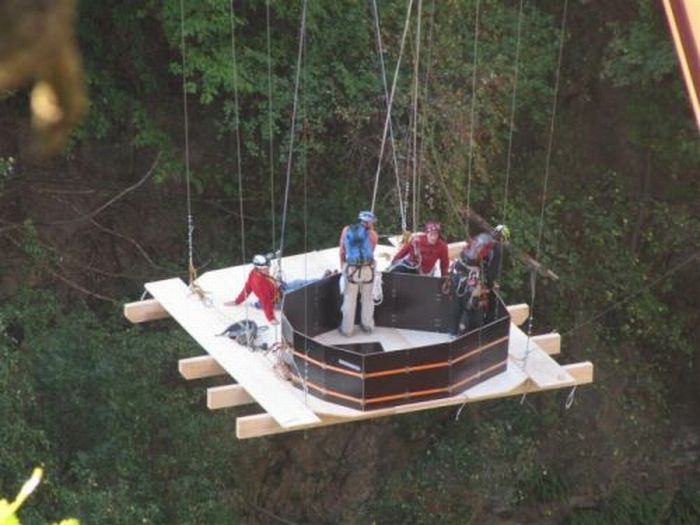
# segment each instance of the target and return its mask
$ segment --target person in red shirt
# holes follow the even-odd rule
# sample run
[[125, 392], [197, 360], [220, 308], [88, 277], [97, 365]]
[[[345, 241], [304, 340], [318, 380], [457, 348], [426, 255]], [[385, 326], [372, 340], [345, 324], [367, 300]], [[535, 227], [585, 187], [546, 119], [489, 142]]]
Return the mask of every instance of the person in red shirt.
[[394, 257], [392, 261], [392, 272], [411, 273], [417, 273], [421, 275], [432, 275], [435, 265], [439, 260], [441, 276], [447, 276], [449, 267], [448, 246], [440, 234], [440, 225], [435, 222], [427, 222], [423, 232], [413, 235], [409, 242], [404, 245]]
[[275, 303], [280, 299], [280, 288], [278, 283], [270, 273], [270, 261], [265, 255], [256, 255], [253, 259], [253, 268], [249, 274], [244, 287], [234, 301], [223, 303], [228, 306], [235, 304], [239, 306], [252, 292], [257, 297], [268, 321], [272, 324], [278, 324], [274, 311]]

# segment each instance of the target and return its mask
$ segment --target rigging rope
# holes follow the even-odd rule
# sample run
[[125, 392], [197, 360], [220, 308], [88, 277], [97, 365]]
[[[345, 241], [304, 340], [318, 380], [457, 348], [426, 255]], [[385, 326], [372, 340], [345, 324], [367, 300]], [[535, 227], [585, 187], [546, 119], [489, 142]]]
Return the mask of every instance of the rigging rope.
[[[514, 70], [513, 90], [511, 98], [511, 108], [510, 115], [509, 136], [507, 154], [507, 161], [504, 188], [504, 193], [501, 224], [507, 225], [507, 213], [509, 184], [512, 160], [512, 150], [515, 122], [515, 116], [517, 104], [517, 92], [519, 76], [520, 54], [522, 29], [523, 9], [524, 0], [520, 0], [517, 19], [516, 42]], [[504, 259], [503, 255], [499, 258], [497, 274], [499, 281], [502, 271]]]
[[180, 0], [180, 24], [182, 76], [183, 110], [185, 150], [186, 195], [187, 203], [187, 230], [188, 252], [188, 267], [189, 285], [190, 289], [194, 289], [197, 275], [193, 260], [193, 241], [194, 221], [192, 212], [190, 170], [189, 141], [188, 106], [187, 101], [187, 84], [186, 53], [184, 13], [184, 0]]
[[418, 228], [417, 211], [417, 194], [420, 192], [417, 184], [417, 164], [418, 160], [417, 149], [418, 109], [419, 64], [420, 55], [421, 33], [422, 0], [418, 0], [417, 10], [416, 31], [416, 43], [414, 61], [414, 78], [413, 101], [413, 118], [412, 141], [412, 179], [413, 185], [412, 222], [414, 230]]
[[241, 154], [239, 116], [238, 85], [238, 79], [237, 64], [235, 44], [235, 26], [233, 0], [229, 4], [229, 12], [231, 39], [232, 74], [234, 93], [234, 108], [235, 134], [237, 169], [239, 200], [240, 223], [241, 241], [241, 252], [243, 265], [246, 263], [245, 228], [244, 215], [243, 190]]
[[378, 188], [379, 176], [381, 169], [382, 161], [391, 113], [401, 61], [403, 54], [406, 38], [408, 32], [410, 20], [410, 15], [412, 10], [413, 0], [408, 0], [407, 14], [402, 36], [399, 53], [396, 66], [387, 108], [387, 114], [385, 120], [380, 150], [375, 178], [371, 207], [371, 211], [374, 212]]
[[[431, 9], [428, 42], [427, 63], [423, 91], [423, 108], [427, 108], [428, 102], [429, 81], [432, 65], [432, 48], [435, 10], [435, 0], [432, 0]], [[421, 146], [419, 151], [417, 189], [418, 196], [417, 211], [416, 215], [418, 222], [420, 219], [420, 197], [422, 186], [421, 178], [422, 172], [420, 168], [423, 162], [425, 155], [425, 132], [427, 120], [424, 110], [421, 116]]]
[[[551, 163], [558, 97], [560, 82], [566, 27], [568, 4], [568, 0], [564, 0], [560, 31], [558, 59], [555, 79], [549, 135], [544, 175], [539, 223], [535, 259], [539, 260], [541, 249], [541, 245], [544, 227], [544, 217]], [[529, 350], [529, 339], [531, 335], [535, 311], [536, 289], [537, 272], [531, 272], [531, 292], [530, 315], [528, 322], [528, 352]]]
[[515, 118], [519, 72], [523, 9], [523, 0], [520, 0], [517, 22], [517, 29], [514, 72], [514, 82], [511, 103], [509, 137], [507, 155], [507, 161], [505, 179], [504, 198], [501, 224], [507, 224], [507, 211], [509, 184], [512, 161], [512, 151], [515, 122]]
[[266, 0], [266, 28], [267, 50], [268, 98], [268, 110], [269, 153], [270, 175], [270, 201], [271, 223], [271, 230], [272, 247], [276, 246], [276, 230], [275, 209], [274, 186], [274, 149], [273, 126], [273, 110], [272, 87], [272, 71], [270, 17], [270, 0]]
[[[473, 54], [474, 58], [473, 63], [472, 86], [471, 114], [470, 117], [470, 141], [468, 165], [467, 200], [467, 207], [471, 209], [470, 199], [471, 195], [472, 170], [474, 150], [474, 134], [476, 114], [476, 83], [477, 77], [478, 55], [479, 24], [480, 4], [480, 0], [477, 0], [475, 6], [475, 20], [474, 35]], [[467, 218], [465, 226], [468, 239], [469, 237], [469, 221]]]
[[[389, 96], [383, 50], [377, 5], [376, 0], [372, 0], [371, 4], [373, 16], [381, 74], [384, 92], [384, 96], [387, 104], [387, 110], [389, 106]], [[395, 173], [397, 192], [398, 197], [402, 231], [407, 231], [406, 212], [402, 196], [402, 191], [400, 182], [400, 178], [393, 126], [391, 119], [389, 125], [389, 131], [392, 153], [392, 159]]]
[[305, 37], [306, 25], [307, 0], [303, 0], [303, 4], [299, 36], [299, 43], [297, 59], [297, 66], [295, 76], [294, 96], [290, 130], [290, 142], [287, 162], [285, 191], [279, 248], [278, 253], [278, 266], [281, 276], [282, 268], [281, 261], [284, 248], [284, 243], [289, 195], [291, 180], [291, 174], [294, 145], [295, 128], [299, 93], [300, 74]]

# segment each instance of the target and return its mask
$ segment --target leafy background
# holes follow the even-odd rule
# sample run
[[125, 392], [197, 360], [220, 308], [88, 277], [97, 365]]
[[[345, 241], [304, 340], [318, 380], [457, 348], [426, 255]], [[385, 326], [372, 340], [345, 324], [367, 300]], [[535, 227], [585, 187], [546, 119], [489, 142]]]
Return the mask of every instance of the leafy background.
[[[562, 408], [567, 391], [469, 405], [459, 417], [450, 409], [247, 441], [235, 440], [233, 411], [207, 412], [203, 397], [208, 382], [187, 383], [177, 375], [176, 360], [201, 352], [171, 321], [131, 327], [122, 317], [120, 304], [139, 298], [143, 282], [187, 273], [187, 221], [179, 2], [171, 0], [81, 2], [78, 29], [90, 90], [91, 112], [61, 157], [39, 162], [27, 152], [26, 90], [4, 95], [0, 123], [0, 495], [12, 496], [35, 464], [43, 463], [48, 479], [19, 514], [24, 523], [43, 523], [66, 514], [88, 523], [689, 523], [700, 522], [700, 439], [698, 354], [700, 317], [698, 137], [661, 7], [642, 0], [607, 2], [570, 1], [542, 228], [540, 219], [563, 4], [551, 0], [524, 1], [517, 103], [510, 170], [507, 161], [519, 2], [481, 0], [475, 90], [472, 94], [475, 1], [424, 2], [421, 52], [419, 220], [441, 220], [451, 241], [465, 235], [451, 203], [469, 203], [492, 221], [507, 220], [517, 244], [557, 271], [560, 282], [537, 281], [533, 329], [563, 333], [563, 361], [594, 361], [595, 384], [578, 389], [572, 410]], [[238, 189], [229, 8], [225, 1], [185, 2], [186, 77], [196, 264], [204, 270], [234, 264], [278, 245], [301, 3], [270, 1], [271, 78], [268, 85], [266, 2], [235, 2], [243, 194]], [[371, 201], [385, 108], [370, 12], [366, 2], [310, 2], [286, 238], [287, 254], [335, 244], [339, 229]], [[411, 90], [416, 31], [412, 25], [398, 83], [394, 122], [401, 175], [410, 174]], [[387, 71], [395, 67], [405, 15], [405, 2], [379, 2]], [[381, 233], [396, 233], [399, 227], [398, 200], [390, 163], [385, 163], [378, 199]], [[532, 292], [525, 270], [510, 259], [503, 270], [503, 292], [509, 302], [531, 302]], [[90, 212], [143, 178], [158, 156], [153, 177], [96, 215]], [[245, 254], [241, 250], [240, 219], [245, 220]]]

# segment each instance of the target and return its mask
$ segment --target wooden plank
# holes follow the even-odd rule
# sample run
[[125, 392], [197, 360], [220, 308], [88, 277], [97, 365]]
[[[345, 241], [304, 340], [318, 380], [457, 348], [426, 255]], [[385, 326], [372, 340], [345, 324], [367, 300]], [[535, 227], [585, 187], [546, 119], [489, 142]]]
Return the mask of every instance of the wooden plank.
[[255, 399], [250, 396], [241, 385], [234, 384], [215, 387], [207, 388], [207, 407], [211, 410], [219, 409], [255, 403]]
[[140, 323], [155, 320], [163, 319], [169, 317], [168, 313], [160, 304], [157, 300], [153, 299], [146, 300], [128, 303], [124, 305], [124, 315], [131, 323]]
[[517, 326], [521, 325], [528, 319], [529, 315], [529, 306], [524, 303], [520, 303], [522, 304], [510, 305], [506, 307], [511, 317], [511, 322]]
[[509, 341], [509, 356], [528, 376], [535, 384], [542, 388], [558, 385], [563, 386], [574, 383], [574, 379], [555, 361], [541, 349], [537, 343], [511, 322]]
[[546, 334], [543, 334], [531, 337], [531, 341], [532, 341], [536, 344], [549, 355], [555, 355], [560, 353], [561, 349], [561, 336], [559, 333], [554, 332]]
[[466, 241], [461, 241], [448, 244], [448, 256], [450, 260], [457, 258], [466, 245]]
[[696, 124], [700, 129], [700, 0], [664, 0], [664, 7], [681, 66], [688, 93], [696, 119]]
[[[218, 336], [231, 321], [217, 306], [216, 297], [211, 303], [204, 302], [191, 292], [185, 283], [176, 278], [146, 284], [146, 289], [195, 340], [284, 428], [297, 428], [318, 422], [319, 418], [300, 400], [289, 395], [290, 386], [280, 380], [271, 369], [271, 365], [261, 356], [254, 353], [230, 339]], [[249, 308], [251, 319], [254, 315], [263, 315], [258, 311]]]
[[226, 372], [213, 357], [206, 355], [178, 360], [178, 371], [184, 379], [190, 380], [217, 376], [226, 374]]
[[[361, 420], [373, 419], [388, 416], [453, 405], [457, 405], [490, 399], [518, 396], [528, 393], [533, 393], [562, 387], [554, 387], [540, 388], [532, 382], [528, 381], [509, 391], [487, 396], [468, 398], [461, 396], [395, 407], [398, 410], [380, 410], [360, 413], [353, 417], [345, 417], [322, 415], [319, 422], [302, 427], [308, 429]], [[236, 434], [239, 439], [245, 439], [281, 433], [290, 431], [280, 426], [269, 414], [264, 413], [236, 418]], [[593, 376], [593, 365], [589, 362], [582, 362], [562, 367], [575, 379], [575, 385], [591, 383]]]

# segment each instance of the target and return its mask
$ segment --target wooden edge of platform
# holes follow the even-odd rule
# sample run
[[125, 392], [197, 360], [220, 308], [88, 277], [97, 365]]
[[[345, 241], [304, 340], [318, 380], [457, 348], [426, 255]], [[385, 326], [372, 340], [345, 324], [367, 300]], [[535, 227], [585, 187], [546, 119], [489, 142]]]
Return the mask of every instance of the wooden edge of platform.
[[140, 323], [167, 318], [170, 316], [169, 314], [156, 299], [149, 299], [140, 301], [128, 303], [124, 305], [124, 315], [131, 323]]
[[207, 355], [192, 357], [178, 360], [178, 371], [183, 378], [189, 380], [211, 377], [228, 374], [224, 368], [212, 357]]
[[561, 349], [561, 335], [555, 331], [551, 333], [543, 334], [530, 337], [531, 341], [536, 344], [545, 352], [549, 355], [556, 355], [560, 353]]
[[[170, 315], [160, 304], [156, 299], [148, 299], [146, 300], [128, 303], [124, 305], [124, 315], [132, 323], [140, 323], [168, 318]], [[529, 316], [529, 306], [525, 303], [506, 306], [511, 317], [511, 321], [518, 326], [522, 325]]]
[[528, 319], [529, 315], [529, 305], [525, 303], [510, 305], [506, 307], [508, 312], [511, 317], [511, 322], [517, 326], [521, 325]]
[[212, 387], [207, 389], [207, 405], [208, 409], [213, 410], [255, 403], [255, 399], [247, 393], [242, 385], [234, 384]]
[[[413, 410], [408, 406], [396, 407], [401, 411], [393, 412], [382, 411], [379, 415], [371, 412], [364, 412], [352, 417], [329, 416], [317, 414], [320, 419], [318, 423], [302, 426], [291, 430], [281, 427], [271, 415], [264, 413], [236, 418], [236, 435], [238, 439], [245, 439], [287, 432], [294, 430], [308, 429], [382, 417], [418, 411], [446, 406], [445, 399], [438, 399], [433, 402], [422, 403]], [[591, 383], [593, 379], [593, 363], [587, 361], [562, 366], [575, 380], [575, 386]], [[540, 388], [531, 381], [527, 381], [511, 391], [496, 395], [492, 399], [501, 398], [567, 387]], [[461, 397], [456, 399], [452, 405], [482, 401], [483, 399], [466, 400]]]

